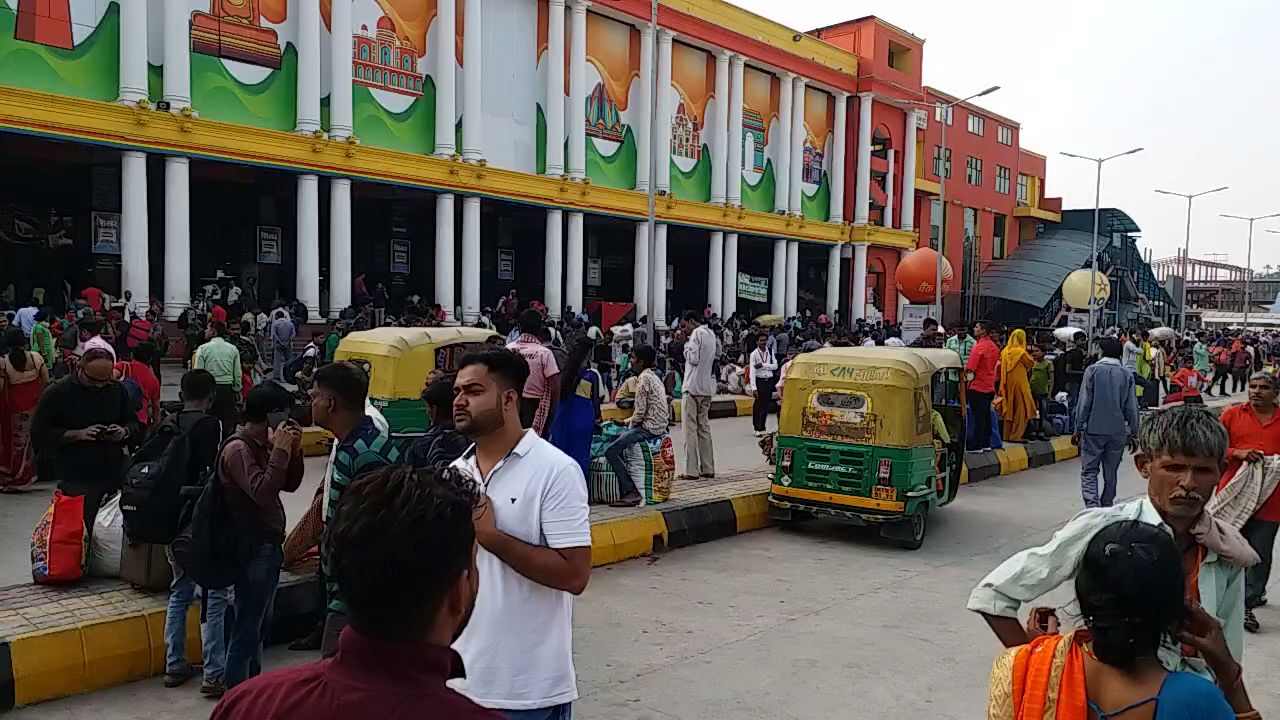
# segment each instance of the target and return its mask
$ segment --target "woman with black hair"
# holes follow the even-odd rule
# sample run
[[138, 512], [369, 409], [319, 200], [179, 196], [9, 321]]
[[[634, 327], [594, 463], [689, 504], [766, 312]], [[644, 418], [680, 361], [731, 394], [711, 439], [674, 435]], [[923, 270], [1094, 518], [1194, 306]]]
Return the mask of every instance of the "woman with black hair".
[[3, 333], [3, 343], [6, 353], [0, 360], [0, 492], [19, 492], [30, 488], [36, 480], [36, 464], [31, 435], [31, 424], [38, 401], [49, 381], [49, 371], [45, 359], [40, 353], [28, 350], [27, 339], [21, 328], [13, 326]]
[[585, 476], [589, 474], [590, 450], [595, 425], [600, 419], [600, 375], [590, 367], [590, 360], [595, 342], [584, 336], [575, 339], [560, 376], [566, 379], [560, 386], [560, 396], [556, 401], [549, 439], [553, 445], [572, 458], [582, 467]]
[[[1074, 584], [1084, 627], [1065, 634], [1057, 634], [1057, 619], [1051, 608], [1034, 610], [1028, 622], [1032, 642], [1005, 651], [992, 668], [989, 702], [989, 720], [1047, 716], [1067, 720], [1228, 720], [1260, 717], [1251, 704], [1243, 685], [1241, 666], [1231, 657], [1219, 623], [1198, 606], [1184, 598], [1185, 579], [1182, 560], [1172, 537], [1164, 529], [1134, 519], [1104, 526], [1088, 543]], [[1216, 676], [1218, 685], [1192, 672], [1167, 672], [1158, 655], [1165, 638], [1175, 638], [1183, 644], [1185, 654], [1198, 652]]]

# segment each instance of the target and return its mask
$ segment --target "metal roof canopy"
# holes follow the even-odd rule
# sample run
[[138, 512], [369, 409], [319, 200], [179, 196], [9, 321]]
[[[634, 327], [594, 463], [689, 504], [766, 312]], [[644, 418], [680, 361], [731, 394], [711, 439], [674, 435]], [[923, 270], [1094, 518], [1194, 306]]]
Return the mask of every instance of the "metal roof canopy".
[[[1068, 274], [1083, 267], [1091, 255], [1092, 233], [1058, 226], [1047, 230], [1046, 234], [1020, 243], [1011, 257], [993, 262], [981, 274], [981, 296], [1001, 299], [1041, 308], [1047, 305]], [[1098, 240], [1100, 254], [1111, 244], [1111, 236], [1100, 232]]]
[[[1121, 233], [1131, 234], [1142, 233], [1141, 229], [1131, 217], [1123, 210], [1116, 208], [1100, 208], [1098, 212], [1099, 223], [1098, 228], [1099, 236]], [[1068, 228], [1092, 233], [1094, 209], [1072, 209], [1062, 211], [1062, 220], [1061, 225]]]

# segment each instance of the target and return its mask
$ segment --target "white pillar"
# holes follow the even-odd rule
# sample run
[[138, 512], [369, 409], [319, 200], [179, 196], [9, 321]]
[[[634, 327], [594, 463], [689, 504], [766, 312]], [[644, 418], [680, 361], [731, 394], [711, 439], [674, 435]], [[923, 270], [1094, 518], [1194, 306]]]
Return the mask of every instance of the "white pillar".
[[449, 322], [456, 320], [455, 315], [455, 195], [447, 193], [436, 196], [435, 246], [434, 250], [435, 278], [435, 302], [441, 305]]
[[[352, 80], [352, 51], [353, 47], [352, 0], [332, 0], [331, 13], [330, 58], [330, 138], [344, 140], [353, 133]], [[333, 290], [331, 286], [330, 297], [333, 306]]]
[[121, 193], [121, 296], [125, 290], [132, 291], [133, 309], [142, 314], [149, 305], [149, 247], [148, 202], [146, 154], [135, 151], [121, 152], [122, 166]]
[[319, 287], [320, 268], [319, 263], [319, 179], [317, 175], [304, 174], [297, 176], [296, 263], [296, 296], [308, 310], [308, 323], [320, 318]]
[[190, 9], [172, 2], [162, 4], [163, 22], [163, 58], [162, 99], [169, 103], [171, 112], [177, 112], [192, 106], [190, 80]]
[[716, 231], [710, 234], [708, 262], [708, 303], [712, 306], [713, 312], [723, 315], [722, 301], [723, 297], [724, 266], [724, 232]]
[[[726, 203], [731, 206], [741, 205], [741, 195], [743, 160], [743, 129], [743, 84], [744, 62], [742, 56], [734, 54], [731, 59], [730, 66], [729, 117], [726, 186]], [[731, 281], [736, 286], [736, 273]]]
[[923, 116], [924, 112], [920, 110], [912, 110], [906, 114], [906, 126], [904, 135], [902, 188], [900, 204], [900, 228], [909, 231], [914, 230], [915, 190], [917, 155], [917, 118]]
[[[831, 185], [830, 212], [830, 223], [844, 223], [847, 117], [848, 93], [841, 91], [835, 97], [833, 147], [833, 156], [829, 164]], [[834, 313], [834, 307], [828, 311]]]
[[[570, 75], [569, 109], [567, 114], [568, 132], [568, 164], [570, 176], [574, 179], [581, 179], [585, 177], [585, 155], [586, 139], [585, 130], [586, 76], [586, 0], [573, 0], [571, 11]], [[581, 310], [575, 307], [575, 311]]]
[[563, 226], [563, 211], [559, 209], [548, 209], [546, 212], [544, 282], [543, 301], [547, 308], [549, 317], [554, 320], [560, 318], [564, 305], [562, 289], [563, 283], [564, 261]]
[[786, 255], [786, 279], [785, 315], [789, 317], [796, 316], [798, 309], [798, 253], [799, 241], [792, 240], [787, 242]]
[[[564, 63], [565, 51], [564, 21], [565, 17], [565, 0], [549, 0], [548, 41], [547, 58], [547, 85], [545, 89], [544, 108], [546, 124], [546, 175], [558, 177], [564, 174], [565, 67]], [[554, 307], [555, 318], [559, 316], [561, 308]]]
[[132, 104], [148, 99], [147, 60], [147, 0], [120, 0], [118, 99], [119, 103]]
[[297, 88], [296, 133], [311, 133], [321, 129], [320, 116], [321, 74], [320, 49], [321, 17], [319, 2], [305, 0], [297, 3], [298, 18], [296, 26], [297, 38]]
[[352, 264], [352, 213], [351, 196], [352, 184], [350, 178], [330, 178], [329, 279], [329, 318], [336, 319], [344, 309], [352, 304], [353, 273]]
[[[712, 204], [724, 204], [726, 199], [728, 127], [729, 109], [729, 76], [730, 52], [721, 50], [717, 57], [715, 81], [715, 114], [710, 118], [709, 131], [712, 137], [711, 150], [712, 154], [711, 199]], [[712, 305], [719, 305], [718, 298]]]
[[794, 215], [801, 215], [801, 207], [805, 130], [804, 123], [806, 79], [797, 77], [793, 83], [792, 122], [792, 130], [790, 148], [790, 177], [788, 183], [788, 212]]
[[778, 147], [775, 159], [777, 163], [775, 170], [775, 195], [774, 210], [780, 212], [787, 213], [789, 206], [789, 190], [791, 157], [792, 123], [792, 108], [794, 97], [792, 88], [794, 78], [793, 74], [788, 72], [781, 79], [779, 106], [779, 122], [776, 135]]
[[786, 272], [787, 240], [775, 239], [773, 246], [773, 257], [770, 298], [771, 314], [784, 315], [786, 307], [786, 295], [787, 291]]
[[637, 319], [646, 316], [649, 312], [649, 282], [650, 278], [649, 269], [649, 238], [647, 221], [636, 222], [633, 272], [634, 298]]
[[[640, 26], [641, 37], [639, 93], [636, 104], [636, 116], [635, 127], [637, 148], [635, 190], [648, 193], [653, 151], [653, 141], [651, 129], [651, 107], [653, 83], [654, 41], [654, 30], [650, 24], [646, 23]], [[637, 318], [646, 314], [638, 310]], [[641, 297], [637, 289], [637, 298]], [[647, 291], [645, 297], [647, 305]]]
[[882, 225], [887, 228], [894, 228], [893, 214], [895, 203], [894, 199], [895, 193], [895, 161], [896, 153], [895, 149], [891, 148], [887, 150], [888, 169], [885, 180], [885, 187], [886, 203], [884, 209]]
[[565, 304], [572, 307], [575, 313], [583, 312], [584, 282], [584, 214], [580, 212], [569, 212], [567, 216], [567, 237], [565, 255]]
[[[449, 40], [456, 32], [456, 0], [437, 0], [437, 42], [435, 46], [435, 58], [433, 78], [436, 90], [435, 105], [435, 141], [434, 154], [438, 157], [449, 157], [456, 153], [456, 76], [455, 43]], [[445, 311], [452, 316], [453, 310], [452, 303]]]
[[[654, 286], [651, 311], [653, 319], [657, 326], [661, 327], [667, 325], [666, 308], [667, 286], [666, 282], [667, 268], [667, 225], [659, 222], [655, 227], [654, 257], [652, 270]], [[651, 342], [656, 342], [656, 338], [651, 338]]]
[[[657, 97], [658, 101], [657, 126], [653, 141], [655, 145], [653, 156], [656, 174], [657, 192], [662, 193], [670, 191], [670, 183], [671, 127], [674, 110], [671, 106], [670, 97], [672, 91], [671, 82], [672, 44], [673, 34], [665, 29], [658, 29], [658, 80]], [[665, 311], [658, 308], [657, 312], [661, 313]]]
[[483, 13], [482, 0], [466, 0], [464, 16], [464, 79], [462, 155], [465, 160], [476, 161], [483, 157], [483, 138], [482, 134], [483, 120], [482, 98], [483, 76], [483, 30], [482, 21]]
[[841, 247], [839, 244], [832, 244], [828, 249], [826, 294], [825, 303], [826, 312], [832, 319], [839, 306], [840, 272]]
[[722, 317], [726, 319], [734, 314], [737, 309], [738, 244], [739, 238], [737, 233], [726, 233], [724, 251], [723, 296], [721, 311]]
[[[872, 132], [871, 122], [873, 97], [871, 93], [860, 93], [859, 98], [859, 121], [857, 131], [858, 145], [855, 172], [855, 206], [853, 216], [855, 225], [867, 224], [869, 216], [871, 158], [872, 148], [871, 144]], [[854, 317], [864, 317], [861, 313]]]
[[850, 310], [851, 318], [855, 321], [866, 317], [867, 261], [867, 253], [868, 247], [867, 243], [854, 243], [851, 273], [852, 291], [852, 306]]
[[164, 224], [164, 297], [165, 319], [176, 321], [188, 307], [191, 299], [190, 278], [191, 274], [190, 253], [190, 210], [189, 159], [181, 156], [167, 156], [165, 161]]
[[463, 198], [463, 211], [461, 273], [461, 290], [463, 310], [462, 323], [472, 325], [479, 317], [480, 303], [481, 198], [473, 196], [468, 196]]

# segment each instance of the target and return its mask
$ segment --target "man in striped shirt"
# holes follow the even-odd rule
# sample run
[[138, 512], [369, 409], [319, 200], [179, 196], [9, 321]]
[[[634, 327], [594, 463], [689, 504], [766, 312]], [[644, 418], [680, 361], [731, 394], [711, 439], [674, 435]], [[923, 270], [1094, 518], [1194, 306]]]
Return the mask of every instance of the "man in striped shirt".
[[605, 456], [617, 476], [619, 487], [619, 499], [611, 504], [616, 507], [636, 506], [643, 498], [628, 471], [624, 456], [625, 451], [633, 445], [653, 439], [666, 433], [669, 422], [669, 407], [664, 385], [653, 370], [656, 359], [656, 352], [652, 346], [642, 345], [633, 349], [631, 359], [632, 366], [637, 372], [637, 380], [634, 410], [629, 422], [629, 429], [619, 436], [605, 452]]

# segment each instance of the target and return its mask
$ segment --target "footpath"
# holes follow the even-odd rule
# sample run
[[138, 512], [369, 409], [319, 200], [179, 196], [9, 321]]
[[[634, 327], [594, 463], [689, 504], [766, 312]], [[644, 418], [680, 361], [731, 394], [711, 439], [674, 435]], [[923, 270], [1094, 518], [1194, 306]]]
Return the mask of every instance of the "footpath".
[[[29, 583], [0, 588], [0, 713], [16, 707], [118, 685], [163, 673], [165, 649], [163, 633], [168, 593], [140, 590], [119, 579], [91, 579], [69, 586], [40, 586]], [[709, 480], [675, 481], [669, 502], [636, 508], [591, 507], [593, 567], [677, 549], [766, 527], [771, 468], [765, 465], [743, 419], [715, 422], [716, 440], [728, 445], [722, 457], [733, 457], [733, 468]], [[962, 484], [984, 481], [1078, 457], [1078, 450], [1066, 436], [1050, 440], [1008, 445], [992, 452], [967, 454]], [[283, 572], [275, 601], [271, 643], [305, 634], [321, 617], [314, 564]], [[188, 652], [193, 662], [200, 658], [198, 603], [188, 611]], [[750, 414], [751, 398], [729, 398], [721, 402], [723, 416]], [[1216, 412], [1230, 402], [1210, 404]], [[679, 427], [671, 432], [678, 445]]]

